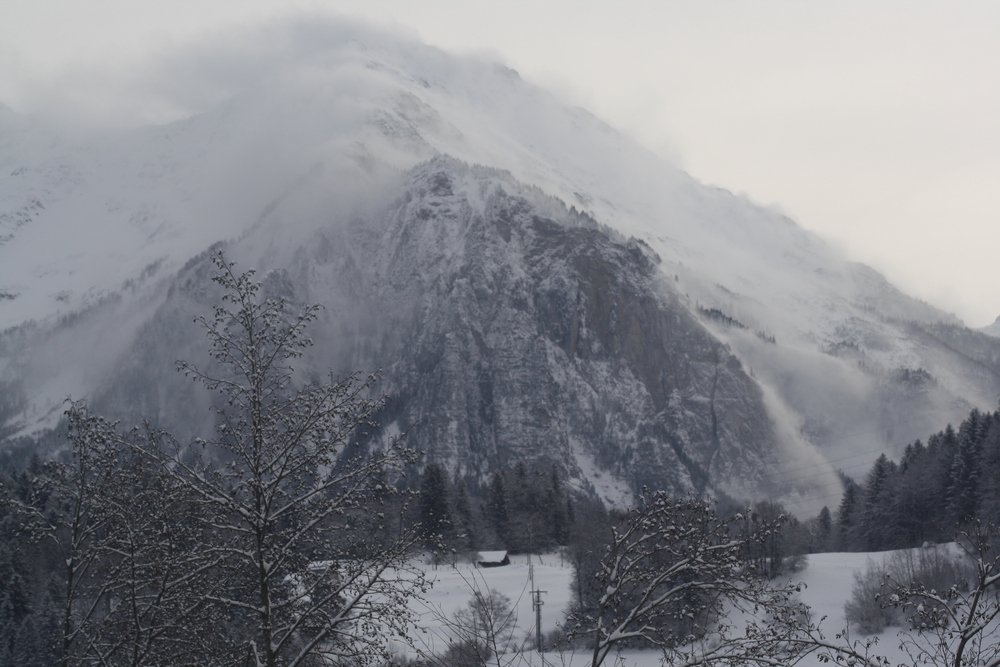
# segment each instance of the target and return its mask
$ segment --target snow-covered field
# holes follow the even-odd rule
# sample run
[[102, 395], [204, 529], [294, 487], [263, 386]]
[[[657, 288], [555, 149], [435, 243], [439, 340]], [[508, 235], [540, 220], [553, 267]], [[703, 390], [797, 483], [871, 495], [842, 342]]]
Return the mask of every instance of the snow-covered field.
[[[544, 653], [541, 657], [533, 650], [535, 617], [531, 603], [527, 556], [513, 556], [511, 565], [497, 568], [477, 568], [469, 563], [433, 566], [428, 564], [421, 565], [434, 585], [423, 601], [411, 603], [420, 620], [413, 636], [416, 647], [430, 653], [442, 652], [447, 646], [449, 638], [448, 619], [468, 604], [477, 589], [483, 592], [495, 589], [510, 599], [515, 610], [516, 626], [514, 638], [516, 644], [525, 648], [522, 652], [505, 656], [499, 661], [503, 666], [518, 667], [552, 665], [579, 667], [590, 663], [589, 651]], [[818, 621], [827, 638], [831, 640], [846, 627], [843, 608], [854, 586], [854, 573], [865, 568], [869, 560], [877, 561], [889, 556], [891, 552], [878, 553], [828, 553], [811, 555], [804, 570], [791, 577], [806, 584], [800, 597], [812, 609], [814, 621]], [[543, 596], [542, 631], [547, 634], [562, 625], [571, 600], [572, 570], [568, 562], [561, 562], [558, 553], [532, 557], [536, 588], [548, 592]], [[618, 667], [651, 667], [660, 665], [660, 654], [650, 651], [624, 651], [613, 660], [610, 656], [606, 664]], [[899, 628], [889, 628], [879, 639], [873, 653], [886, 656], [894, 666], [905, 660], [896, 637]], [[822, 664], [817, 656], [808, 656], [800, 665], [811, 667]], [[413, 657], [414, 649], [399, 647], [399, 653]], [[865, 639], [853, 632], [852, 639]]]
[[515, 621], [514, 644], [528, 648], [534, 646], [535, 619], [530, 592], [530, 572], [533, 567], [536, 589], [546, 591], [542, 596], [542, 633], [547, 634], [563, 625], [570, 604], [573, 571], [569, 562], [562, 559], [558, 553], [531, 556], [532, 564], [528, 564], [528, 555], [511, 556], [511, 565], [492, 568], [479, 568], [467, 562], [451, 565], [420, 565], [434, 585], [422, 601], [413, 601], [411, 607], [419, 616], [419, 627], [414, 633], [413, 640], [418, 649], [432, 653], [444, 651], [449, 641], [449, 621], [460, 610], [466, 607], [477, 591], [486, 594], [491, 589], [500, 592], [510, 600]]
[[[813, 610], [813, 620], [819, 623], [826, 637], [831, 640], [847, 627], [844, 611], [844, 606], [851, 594], [854, 583], [854, 573], [865, 569], [869, 561], [880, 562], [894, 552], [872, 553], [827, 553], [810, 555], [807, 567], [793, 578], [807, 585], [801, 595], [802, 600]], [[873, 648], [873, 653], [887, 657], [893, 665], [899, 664], [907, 656], [900, 650], [896, 635], [900, 628], [890, 627], [878, 637], [878, 644]], [[798, 663], [804, 667], [811, 667], [823, 664], [815, 654]], [[852, 630], [851, 638], [865, 640], [863, 636]]]

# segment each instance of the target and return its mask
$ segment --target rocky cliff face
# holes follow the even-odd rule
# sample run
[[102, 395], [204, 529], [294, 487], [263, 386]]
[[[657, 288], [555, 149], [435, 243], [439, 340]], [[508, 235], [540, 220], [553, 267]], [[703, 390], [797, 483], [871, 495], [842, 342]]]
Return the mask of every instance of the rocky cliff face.
[[[558, 464], [578, 479], [594, 481], [594, 473], [612, 476], [619, 484], [604, 484], [607, 493], [649, 485], [676, 490], [759, 488], [776, 456], [776, 441], [757, 385], [747, 376], [738, 360], [689, 313], [658, 269], [658, 257], [644, 244], [623, 238], [507, 179], [439, 158], [413, 172], [405, 196], [387, 214], [378, 239], [366, 246], [375, 256], [334, 263], [340, 267], [368, 266], [364, 299], [390, 311], [377, 326], [384, 333], [374, 356], [385, 370], [398, 426], [412, 426], [411, 440], [434, 458], [450, 462], [458, 473], [481, 481], [489, 472], [518, 460]], [[298, 283], [309, 284], [306, 274], [323, 265], [302, 255]]]
[[[520, 461], [561, 469], [581, 489], [618, 505], [644, 485], [680, 492], [722, 491], [742, 495], [782, 491], [770, 476], [779, 465], [781, 447], [757, 385], [734, 355], [695, 318], [659, 267], [659, 258], [646, 244], [628, 239], [499, 172], [439, 157], [411, 171], [391, 205], [345, 224], [321, 227], [292, 251], [289, 263], [266, 275], [265, 288], [282, 290], [297, 300], [325, 304], [305, 374], [318, 376], [324, 369], [383, 368], [382, 390], [392, 398], [382, 421], [388, 431], [408, 431], [408, 441], [471, 482], [483, 483], [493, 471]], [[207, 261], [201, 257], [180, 273], [163, 305], [141, 332], [96, 405], [117, 415], [150, 414], [188, 435], [205, 427], [206, 402], [172, 374], [171, 358], [203, 355], [189, 317], [211, 301]], [[236, 258], [253, 251], [252, 237], [227, 249]], [[281, 210], [272, 223], [280, 226]]]

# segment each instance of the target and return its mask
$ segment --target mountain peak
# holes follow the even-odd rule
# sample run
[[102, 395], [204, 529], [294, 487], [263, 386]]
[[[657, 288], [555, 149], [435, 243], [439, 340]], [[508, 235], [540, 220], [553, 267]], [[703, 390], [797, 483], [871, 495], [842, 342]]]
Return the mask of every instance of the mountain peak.
[[[235, 257], [250, 266], [287, 271], [300, 297], [327, 305], [327, 312], [358, 315], [332, 324], [325, 341], [326, 367], [386, 368], [386, 386], [400, 391], [400, 419], [434, 414], [427, 447], [453, 468], [481, 479], [494, 466], [555, 442], [566, 467], [607, 497], [619, 497], [653, 469], [666, 487], [766, 493], [780, 488], [819, 499], [812, 481], [791, 471], [849, 457], [864, 464], [963, 417], [969, 406], [992, 408], [1000, 391], [999, 342], [902, 293], [873, 269], [855, 264], [788, 217], [696, 180], [594, 117], [487, 61], [452, 56], [395, 36], [362, 35], [348, 26], [329, 39], [282, 37], [297, 44], [291, 58], [240, 62], [247, 84], [206, 80], [205, 90], [226, 92], [198, 113], [168, 124], [101, 133], [84, 141], [55, 136], [47, 125], [0, 124], [0, 237], [0, 341], [0, 382], [21, 398], [0, 408], [0, 430], [51, 424], [62, 398], [110, 392], [123, 368], [142, 370], [146, 336], [160, 336], [180, 348], [164, 354], [170, 363], [196, 344], [179, 331], [187, 315], [172, 299], [194, 280], [188, 263], [219, 241], [229, 241]], [[136, 411], [166, 412], [169, 381], [158, 377]], [[774, 466], [773, 480], [748, 461], [752, 454]], [[433, 395], [443, 407], [422, 412], [420, 397]], [[740, 490], [740, 470], [758, 475]]]

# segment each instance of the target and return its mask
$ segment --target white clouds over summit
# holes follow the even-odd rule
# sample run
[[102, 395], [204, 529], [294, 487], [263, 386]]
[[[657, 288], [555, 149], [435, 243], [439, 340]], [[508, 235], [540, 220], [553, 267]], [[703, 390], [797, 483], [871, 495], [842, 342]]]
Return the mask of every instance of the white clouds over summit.
[[1000, 131], [994, 120], [1000, 112], [1000, 9], [992, 2], [843, 2], [821, 5], [772, 0], [756, 3], [538, 2], [474, 3], [443, 0], [415, 3], [396, 0], [278, 2], [274, 0], [76, 3], [62, 0], [41, 3], [12, 0], [0, 6], [0, 100], [18, 111], [40, 111], [107, 124], [167, 121], [201, 110], [295, 63], [323, 66], [320, 55], [333, 26], [319, 18], [333, 10], [363, 16], [452, 52], [485, 51], [518, 70], [526, 80], [544, 84], [664, 154], [675, 155], [698, 178], [782, 207], [805, 225], [840, 241], [855, 258], [870, 262], [919, 295], [979, 326], [993, 320], [1000, 309], [1000, 271], [991, 253], [1000, 240]]

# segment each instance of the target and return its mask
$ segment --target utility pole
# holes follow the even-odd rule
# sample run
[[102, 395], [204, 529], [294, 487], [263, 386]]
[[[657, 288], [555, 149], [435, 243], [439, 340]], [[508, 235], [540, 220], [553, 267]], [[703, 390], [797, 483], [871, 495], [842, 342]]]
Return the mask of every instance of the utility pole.
[[540, 597], [548, 591], [537, 590], [535, 587], [533, 568], [530, 552], [528, 556], [529, 566], [529, 574], [531, 585], [532, 606], [536, 616], [536, 646], [540, 656], [543, 652], [543, 646], [541, 630], [541, 609], [544, 603]]
[[536, 614], [536, 639], [537, 649], [540, 654], [543, 652], [543, 646], [541, 630], [541, 609], [544, 603], [541, 599], [541, 595], [547, 593], [547, 591], [537, 590], [532, 590], [532, 600], [533, 608]]

